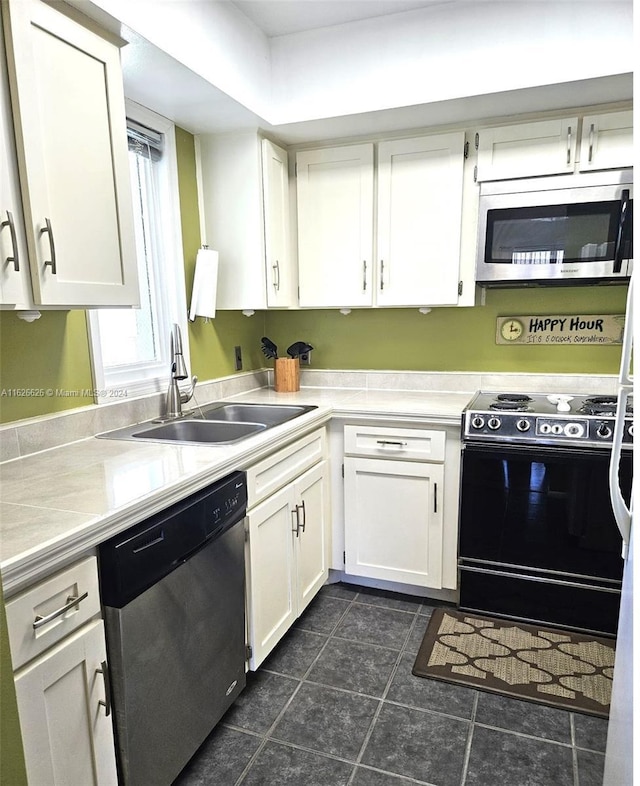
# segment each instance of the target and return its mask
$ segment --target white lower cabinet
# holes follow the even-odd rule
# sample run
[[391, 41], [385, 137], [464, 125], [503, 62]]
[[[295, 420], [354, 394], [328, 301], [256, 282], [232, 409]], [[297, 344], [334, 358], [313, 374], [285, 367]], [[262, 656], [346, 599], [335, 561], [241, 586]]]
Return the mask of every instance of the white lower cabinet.
[[[256, 505], [249, 498], [247, 558], [247, 611], [250, 652], [249, 667], [255, 671], [315, 596], [328, 577], [329, 485], [327, 461], [323, 459], [300, 474], [295, 468], [284, 486]], [[272, 476], [287, 477], [277, 469], [287, 465], [300, 467], [299, 459], [306, 456], [311, 463], [319, 437], [310, 435], [314, 440], [306, 439], [292, 451], [288, 448], [265, 462]], [[251, 473], [249, 469], [249, 494], [252, 488]], [[324, 431], [321, 440], [324, 447]]]
[[15, 675], [15, 682], [29, 786], [49, 784], [82, 784], [88, 786], [104, 786], [117, 783], [112, 722], [106, 711], [106, 685], [103, 664], [107, 662], [103, 621], [97, 620], [67, 639]]
[[90, 557], [30, 588], [7, 602], [7, 624], [11, 649], [18, 708], [29, 786], [117, 786], [117, 776], [113, 730], [108, 693], [108, 672], [104, 626], [100, 614], [96, 560]]
[[425, 588], [440, 589], [447, 584], [443, 579], [444, 520], [445, 500], [445, 431], [426, 429], [384, 428], [377, 426], [345, 426], [345, 452], [360, 455], [345, 455], [344, 463], [345, 574], [395, 582]]

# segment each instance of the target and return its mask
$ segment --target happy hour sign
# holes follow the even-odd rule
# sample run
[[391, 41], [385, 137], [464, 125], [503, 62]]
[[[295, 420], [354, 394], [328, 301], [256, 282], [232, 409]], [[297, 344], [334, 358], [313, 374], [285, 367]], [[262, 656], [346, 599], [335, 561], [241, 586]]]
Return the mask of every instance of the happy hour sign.
[[496, 344], [519, 344], [555, 346], [568, 345], [603, 345], [622, 344], [625, 316], [620, 314], [617, 315], [558, 315], [497, 317]]

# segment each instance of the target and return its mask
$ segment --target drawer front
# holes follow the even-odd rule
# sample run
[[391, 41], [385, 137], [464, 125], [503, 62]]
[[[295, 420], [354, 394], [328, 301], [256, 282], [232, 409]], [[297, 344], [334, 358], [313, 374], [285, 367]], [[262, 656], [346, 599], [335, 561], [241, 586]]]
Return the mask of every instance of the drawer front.
[[313, 432], [253, 466], [247, 469], [248, 507], [252, 507], [297, 477], [303, 472], [321, 460], [326, 457], [326, 428]]
[[376, 426], [345, 426], [344, 437], [344, 453], [348, 455], [418, 461], [437, 462], [444, 462], [445, 454], [445, 431], [422, 429], [383, 428]]
[[86, 622], [100, 613], [100, 604], [98, 584], [97, 562], [95, 557], [89, 557], [12, 598], [6, 605], [7, 624], [14, 671], [80, 627]]

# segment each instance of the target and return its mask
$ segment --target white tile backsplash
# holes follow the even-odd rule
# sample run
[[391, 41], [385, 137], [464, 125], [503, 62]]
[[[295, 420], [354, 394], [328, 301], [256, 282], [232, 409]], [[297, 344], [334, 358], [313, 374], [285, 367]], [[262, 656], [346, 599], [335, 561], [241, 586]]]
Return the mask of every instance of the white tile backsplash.
[[[527, 392], [553, 392], [607, 394], [616, 393], [617, 375], [557, 374], [529, 374], [352, 370], [328, 370], [302, 368], [301, 373], [301, 388], [311, 391], [331, 388], [358, 391], [473, 392], [477, 390]], [[151, 419], [162, 412], [164, 393], [155, 393], [148, 396], [80, 408], [10, 423], [0, 426], [0, 461], [6, 461], [86, 438], [102, 432]], [[273, 387], [273, 369], [261, 369], [197, 384], [195, 396], [186, 407], [191, 408], [258, 389]]]

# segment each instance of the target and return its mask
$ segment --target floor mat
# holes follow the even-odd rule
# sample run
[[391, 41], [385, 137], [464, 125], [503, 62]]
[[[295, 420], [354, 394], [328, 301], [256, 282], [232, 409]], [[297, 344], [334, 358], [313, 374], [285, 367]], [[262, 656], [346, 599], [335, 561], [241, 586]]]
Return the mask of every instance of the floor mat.
[[438, 608], [433, 612], [413, 668], [413, 675], [456, 683], [488, 691], [602, 717], [608, 717], [615, 655], [615, 640], [462, 612], [446, 608]]

